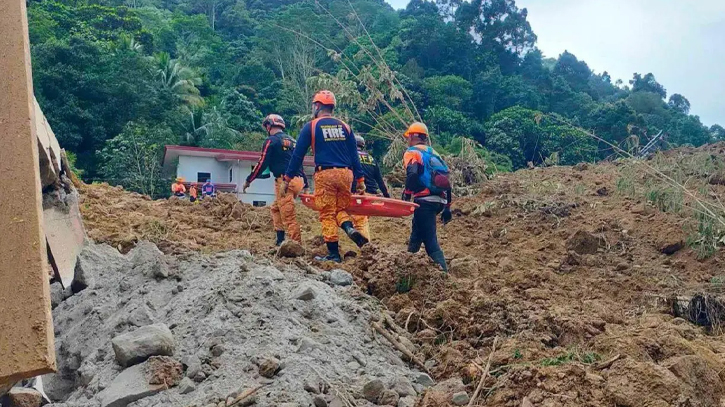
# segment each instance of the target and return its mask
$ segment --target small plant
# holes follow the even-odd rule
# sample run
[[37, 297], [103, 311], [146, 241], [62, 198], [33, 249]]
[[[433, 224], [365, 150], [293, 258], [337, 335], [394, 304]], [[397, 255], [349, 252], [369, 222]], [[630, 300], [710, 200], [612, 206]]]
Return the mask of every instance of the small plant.
[[406, 293], [410, 291], [411, 291], [414, 281], [414, 279], [412, 275], [406, 275], [404, 276], [400, 276], [396, 284], [396, 289], [397, 293]]
[[523, 358], [523, 355], [520, 349], [515, 349], [513, 354], [513, 358], [517, 360], [519, 360]]
[[541, 361], [541, 366], [559, 366], [572, 361], [576, 358], [574, 352], [567, 352], [567, 353], [554, 358], [546, 358]]
[[711, 217], [699, 212], [694, 215], [698, 222], [697, 231], [689, 236], [687, 242], [689, 247], [691, 247], [697, 254], [698, 259], [703, 259], [711, 257], [725, 241], [725, 235], [721, 230], [717, 229], [716, 221]]
[[586, 364], [593, 364], [598, 362], [602, 359], [600, 355], [594, 352], [585, 352], [579, 359], [580, 362]]
[[713, 291], [722, 291], [722, 290], [725, 285], [725, 276], [715, 276], [711, 278], [710, 284]]
[[617, 180], [616, 185], [617, 192], [623, 195], [631, 197], [635, 196], [636, 192], [634, 181], [631, 177], [624, 175]]
[[602, 356], [595, 352], [590, 352], [580, 353], [578, 349], [574, 349], [569, 351], [566, 353], [554, 358], [545, 358], [540, 362], [541, 366], [559, 366], [567, 363], [578, 362], [589, 365], [596, 363], [602, 360]]

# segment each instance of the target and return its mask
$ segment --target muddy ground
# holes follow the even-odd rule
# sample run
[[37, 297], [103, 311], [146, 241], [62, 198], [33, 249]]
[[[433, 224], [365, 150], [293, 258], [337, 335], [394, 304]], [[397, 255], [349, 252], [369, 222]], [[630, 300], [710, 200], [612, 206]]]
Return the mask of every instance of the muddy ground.
[[[688, 213], [691, 202], [684, 198], [680, 210], [671, 210], [651, 193], [656, 183], [647, 168], [688, 161], [697, 170], [687, 178], [709, 182], [711, 196], [719, 196], [721, 164], [700, 172], [700, 161], [722, 156], [722, 145], [703, 150], [680, 150], [641, 165], [625, 162], [525, 170], [496, 177], [481, 186], [479, 195], [454, 201], [454, 221], [439, 230], [441, 244], [450, 263], [451, 273], [445, 277], [421, 254], [405, 254], [410, 219], [372, 219], [373, 244], [358, 254], [347, 242], [348, 257], [342, 267], [353, 274], [359, 286], [382, 301], [419, 346], [419, 357], [427, 361], [437, 379], [462, 377], [471, 395], [490, 359], [489, 375], [484, 381], [481, 402], [488, 406], [718, 406], [725, 402], [725, 346], [718, 326], [700, 326], [672, 315], [670, 300], [677, 296], [687, 298], [696, 292], [718, 293], [722, 284], [724, 254], [718, 250], [706, 259], [694, 245], [698, 225]], [[165, 254], [209, 253], [243, 248], [261, 256], [273, 252], [274, 235], [268, 210], [240, 204], [231, 195], [196, 205], [178, 201], [156, 201], [104, 185], [82, 187], [82, 210], [90, 237], [127, 252], [140, 240], [153, 240]], [[307, 254], [304, 259], [313, 265], [313, 254], [324, 252], [314, 212], [298, 205]], [[448, 405], [449, 399], [430, 392], [418, 402], [422, 406]]]

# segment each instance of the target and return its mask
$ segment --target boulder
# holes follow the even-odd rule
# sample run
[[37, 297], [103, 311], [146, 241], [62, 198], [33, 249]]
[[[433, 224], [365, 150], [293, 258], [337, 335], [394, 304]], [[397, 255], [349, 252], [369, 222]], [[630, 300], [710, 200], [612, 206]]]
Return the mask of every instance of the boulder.
[[459, 406], [463, 406], [468, 404], [469, 402], [469, 398], [468, 394], [464, 391], [453, 394], [451, 401], [454, 405]]
[[279, 248], [277, 252], [277, 256], [280, 257], [294, 258], [302, 256], [305, 254], [305, 250], [298, 242], [291, 240], [285, 240]]
[[186, 377], [184, 377], [181, 381], [179, 385], [179, 393], [182, 394], [187, 394], [192, 392], [196, 389], [196, 385], [190, 378]]
[[411, 383], [407, 378], [401, 376], [396, 378], [392, 385], [392, 389], [398, 393], [400, 397], [416, 396], [417, 394]]
[[375, 379], [366, 383], [363, 387], [362, 392], [363, 397], [367, 400], [373, 403], [377, 404], [384, 391], [386, 390], [383, 382], [379, 379]]
[[175, 346], [173, 336], [168, 327], [164, 324], [155, 324], [142, 327], [134, 331], [117, 336], [113, 338], [112, 343], [113, 348], [117, 362], [124, 367], [133, 365], [142, 362], [151, 356], [160, 355], [170, 356], [173, 355]]
[[329, 277], [329, 282], [334, 285], [339, 286], [349, 286], [353, 284], [353, 276], [348, 272], [344, 270], [340, 269], [335, 269], [330, 272]]
[[153, 243], [146, 241], [142, 241], [137, 244], [135, 248], [131, 250], [128, 255], [130, 259], [133, 272], [142, 274], [145, 276], [161, 279], [166, 278], [170, 275], [170, 271], [163, 254]]
[[8, 393], [7, 398], [9, 403], [8, 407], [39, 407], [43, 401], [41, 393], [32, 388], [13, 387]]
[[315, 407], [328, 407], [328, 403], [327, 402], [323, 397], [318, 395], [313, 398], [313, 403]]
[[141, 399], [155, 394], [177, 384], [181, 378], [182, 368], [180, 363], [170, 358], [160, 357], [151, 359], [143, 363], [129, 367], [120, 373], [98, 396], [102, 407], [122, 407]]
[[411, 396], [407, 396], [409, 397], [401, 397], [398, 402], [397, 407], [414, 407], [416, 402], [416, 398]]
[[424, 373], [419, 373], [417, 377], [415, 378], [415, 382], [425, 387], [429, 387], [434, 385], [436, 383], [435, 382], [428, 374]]

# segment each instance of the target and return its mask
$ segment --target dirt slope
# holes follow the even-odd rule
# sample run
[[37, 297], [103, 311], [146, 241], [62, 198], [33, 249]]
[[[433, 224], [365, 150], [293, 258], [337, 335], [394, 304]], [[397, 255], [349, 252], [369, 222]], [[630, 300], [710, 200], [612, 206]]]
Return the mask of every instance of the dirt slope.
[[[374, 243], [342, 266], [355, 275], [358, 283], [383, 302], [420, 347], [420, 357], [427, 360], [437, 378], [462, 377], [472, 394], [487, 360], [496, 337], [497, 348], [491, 359], [491, 376], [485, 381], [483, 393], [487, 406], [521, 406], [525, 399], [535, 406], [719, 406], [725, 399], [725, 343], [714, 333], [671, 315], [667, 298], [714, 290], [722, 272], [723, 254], [719, 251], [705, 261], [684, 244], [692, 236], [692, 219], [678, 211], [664, 212], [647, 203], [646, 194], [627, 193], [627, 182], [651, 186], [647, 173], [625, 163], [527, 170], [498, 177], [484, 185], [479, 195], [454, 202], [454, 221], [440, 230], [440, 239], [451, 266], [450, 277], [444, 277], [422, 255], [404, 253], [410, 220], [374, 219], [372, 225]], [[186, 202], [154, 201], [106, 185], [85, 186], [83, 212], [91, 237], [128, 251], [140, 239], [153, 240], [166, 254], [198, 250], [205, 252], [241, 249], [263, 254], [272, 250], [273, 234], [268, 210], [239, 204], [231, 196], [194, 206]], [[310, 262], [313, 253], [324, 251], [313, 211], [299, 207]], [[428, 406], [447, 405], [450, 399], [431, 391], [419, 404]], [[719, 150], [677, 152], [677, 154], [722, 154]]]

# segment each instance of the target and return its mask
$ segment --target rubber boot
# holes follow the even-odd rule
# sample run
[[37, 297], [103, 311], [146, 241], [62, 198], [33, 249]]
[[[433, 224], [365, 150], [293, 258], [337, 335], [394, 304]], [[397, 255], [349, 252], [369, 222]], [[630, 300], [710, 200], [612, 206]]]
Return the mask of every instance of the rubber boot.
[[317, 261], [332, 261], [337, 263], [341, 263], [342, 259], [339, 250], [339, 242], [328, 242], [326, 243], [328, 250], [328, 256], [316, 256], [315, 259]]
[[436, 252], [430, 253], [429, 255], [433, 261], [439, 265], [442, 269], [444, 273], [448, 273], [448, 268], [446, 262], [443, 251], [438, 251]]
[[360, 248], [369, 242], [368, 239], [353, 226], [352, 222], [349, 221], [342, 223], [341, 227], [352, 241]]
[[276, 231], [276, 246], [280, 246], [284, 241], [285, 239], [285, 231]]

